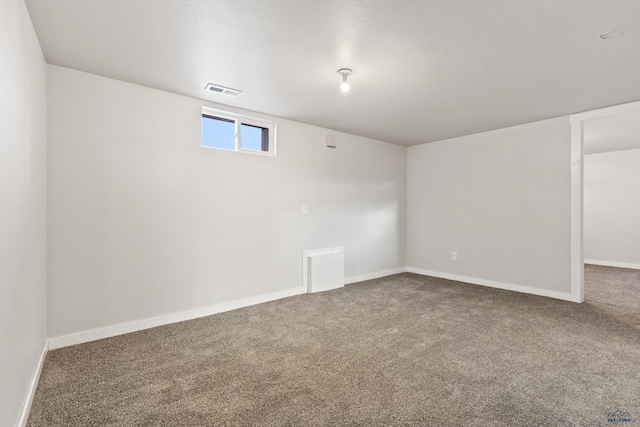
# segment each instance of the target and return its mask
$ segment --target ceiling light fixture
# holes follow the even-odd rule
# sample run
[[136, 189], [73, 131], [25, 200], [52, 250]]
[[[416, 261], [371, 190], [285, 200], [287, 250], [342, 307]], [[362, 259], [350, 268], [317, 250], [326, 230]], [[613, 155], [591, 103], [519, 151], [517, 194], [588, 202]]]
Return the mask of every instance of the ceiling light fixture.
[[348, 82], [348, 76], [352, 74], [352, 70], [348, 68], [341, 68], [336, 72], [342, 76], [342, 82], [340, 86], [340, 91], [345, 92], [349, 91], [350, 87], [349, 83]]
[[601, 39], [606, 40], [615, 38], [623, 34], [624, 33], [623, 29], [617, 29], [610, 31], [601, 35], [600, 36]]

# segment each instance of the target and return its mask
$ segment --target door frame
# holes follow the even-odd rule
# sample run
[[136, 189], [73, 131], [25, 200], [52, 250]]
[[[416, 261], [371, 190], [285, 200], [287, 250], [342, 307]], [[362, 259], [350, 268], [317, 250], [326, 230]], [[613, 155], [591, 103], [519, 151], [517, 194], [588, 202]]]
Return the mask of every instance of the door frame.
[[584, 302], [584, 269], [583, 246], [583, 216], [584, 170], [583, 166], [584, 156], [584, 125], [587, 121], [636, 112], [640, 112], [640, 101], [636, 101], [575, 114], [569, 116], [571, 127], [571, 300], [575, 302]]

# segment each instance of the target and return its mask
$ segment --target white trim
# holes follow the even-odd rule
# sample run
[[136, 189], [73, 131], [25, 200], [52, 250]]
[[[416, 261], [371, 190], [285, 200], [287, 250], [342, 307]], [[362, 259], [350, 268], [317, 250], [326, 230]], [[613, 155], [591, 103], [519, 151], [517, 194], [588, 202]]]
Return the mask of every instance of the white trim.
[[[145, 319], [133, 322], [105, 327], [62, 336], [49, 338], [48, 343], [48, 349], [55, 349], [129, 333], [164, 325], [194, 319], [253, 305], [288, 297], [307, 293], [306, 282], [296, 288], [214, 305], [206, 307], [168, 315]], [[407, 272], [406, 268], [398, 268], [345, 279], [345, 285], [361, 281], [374, 279], [400, 273]]]
[[160, 326], [194, 319], [233, 310], [240, 308], [289, 297], [306, 293], [306, 289], [297, 286], [296, 288], [238, 300], [213, 305], [197, 309], [137, 321], [128, 323], [110, 326], [98, 329], [90, 330], [63, 336], [49, 338], [49, 349], [53, 350], [59, 348], [83, 343]]
[[571, 284], [571, 293], [574, 301], [580, 302], [584, 302], [584, 275], [583, 252], [583, 176], [584, 172], [583, 167], [583, 150], [584, 128], [582, 121], [571, 121], [571, 183], [570, 198], [571, 202], [570, 215], [570, 248], [571, 272], [570, 276]]
[[406, 267], [401, 268], [391, 269], [373, 273], [345, 278], [345, 285], [356, 283], [364, 281], [376, 279], [393, 275], [403, 273], [408, 271]]
[[257, 117], [247, 115], [239, 113], [232, 111], [203, 106], [202, 109], [203, 114], [210, 114], [219, 117], [225, 118], [230, 120], [234, 120], [238, 118], [243, 119], [249, 119], [254, 120], [265, 123], [276, 124], [269, 120]]
[[[237, 136], [237, 151], [242, 152], [267, 156], [271, 157], [275, 156], [275, 133], [276, 123], [254, 118], [240, 118], [240, 120], [236, 120], [237, 126], [236, 134]], [[242, 125], [246, 125], [268, 129], [268, 140], [269, 151], [254, 150], [248, 149], [242, 147], [242, 130], [241, 132]]]
[[584, 302], [584, 275], [583, 242], [583, 184], [584, 178], [583, 163], [584, 153], [583, 155], [584, 122], [591, 120], [631, 113], [640, 112], [640, 101], [636, 101], [575, 114], [569, 116], [571, 127], [571, 213], [570, 217], [571, 223], [571, 290], [572, 298], [578, 302]]
[[49, 349], [49, 345], [48, 340], [45, 340], [42, 350], [32, 377], [18, 421], [17, 427], [25, 427], [27, 423], [31, 407], [35, 394], [46, 356]]
[[588, 259], [584, 259], [584, 264], [589, 264], [603, 266], [607, 266], [614, 267], [632, 269], [636, 269], [640, 270], [640, 264], [611, 261], [599, 260]]
[[625, 114], [632, 113], [640, 111], [640, 101], [637, 101], [598, 109], [575, 114], [569, 116], [571, 122], [580, 122]]
[[506, 283], [447, 273], [410, 267], [406, 268], [408, 272], [422, 275], [468, 283], [478, 285], [506, 290], [536, 295], [574, 302], [577, 302], [571, 293], [567, 293], [548, 290], [513, 284]]

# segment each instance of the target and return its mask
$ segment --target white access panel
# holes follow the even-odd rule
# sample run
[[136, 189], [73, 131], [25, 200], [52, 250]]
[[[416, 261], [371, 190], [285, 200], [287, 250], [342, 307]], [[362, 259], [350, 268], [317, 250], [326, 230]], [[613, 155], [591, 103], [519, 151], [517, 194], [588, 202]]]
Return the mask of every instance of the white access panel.
[[343, 247], [303, 251], [303, 284], [306, 288], [308, 293], [314, 293], [339, 288], [344, 286], [344, 254]]

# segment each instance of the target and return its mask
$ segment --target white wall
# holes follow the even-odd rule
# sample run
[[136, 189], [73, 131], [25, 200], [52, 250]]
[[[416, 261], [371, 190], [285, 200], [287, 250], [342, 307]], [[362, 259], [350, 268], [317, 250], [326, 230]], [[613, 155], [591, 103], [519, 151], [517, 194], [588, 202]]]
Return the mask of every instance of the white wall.
[[[544, 121], [412, 147], [408, 149], [407, 219], [408, 237], [407, 259], [409, 268], [470, 281], [551, 296], [568, 298], [570, 290], [570, 126], [567, 117]], [[458, 261], [451, 261], [451, 251], [458, 251]]]
[[46, 65], [23, 0], [0, 0], [0, 15], [0, 426], [16, 426], [46, 338], [46, 82]]
[[[200, 118], [202, 105], [225, 108], [190, 98], [49, 65], [49, 336], [54, 337], [179, 312], [302, 286], [302, 250], [343, 245], [345, 250], [345, 275], [349, 278], [405, 267], [406, 147], [261, 115], [252, 115], [278, 121], [277, 157], [272, 158], [200, 148]], [[337, 135], [338, 149], [325, 148], [325, 136], [329, 133]], [[302, 204], [309, 204], [309, 215], [301, 215]]]
[[594, 154], [584, 156], [584, 254], [585, 262], [625, 267], [640, 268], [640, 149], [627, 150]]

